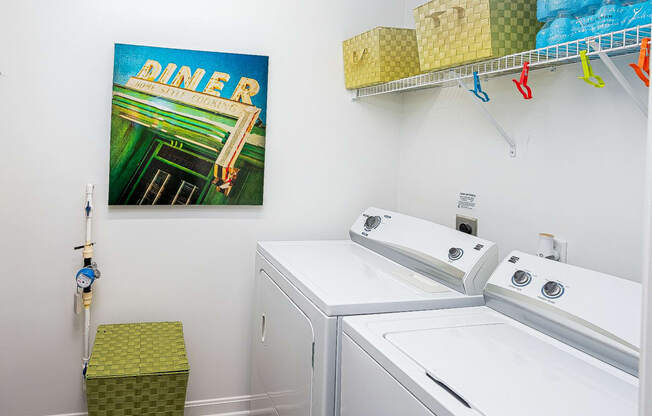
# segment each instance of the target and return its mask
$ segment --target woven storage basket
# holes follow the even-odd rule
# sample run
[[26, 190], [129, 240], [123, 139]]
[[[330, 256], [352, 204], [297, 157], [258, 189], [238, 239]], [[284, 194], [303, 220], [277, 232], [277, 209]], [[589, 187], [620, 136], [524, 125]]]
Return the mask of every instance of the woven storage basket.
[[378, 27], [369, 31], [354, 37], [343, 42], [344, 69], [346, 84], [346, 88], [351, 89], [373, 85], [411, 76], [419, 73], [419, 65], [415, 30], [409, 29]]
[[541, 27], [536, 18], [537, 0], [433, 0], [413, 10], [416, 26], [420, 67], [422, 72], [430, 71], [516, 53], [535, 48], [537, 31]]
[[110, 325], [100, 325], [97, 330], [95, 341], [86, 376], [86, 391], [89, 416], [183, 416], [189, 370], [181, 322], [160, 322]]

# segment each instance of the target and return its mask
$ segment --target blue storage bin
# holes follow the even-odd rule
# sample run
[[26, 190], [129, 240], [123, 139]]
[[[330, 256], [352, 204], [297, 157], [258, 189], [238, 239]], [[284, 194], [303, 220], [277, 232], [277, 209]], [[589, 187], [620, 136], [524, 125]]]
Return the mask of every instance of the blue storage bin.
[[548, 37], [548, 44], [553, 45], [567, 42], [570, 40], [570, 36], [574, 28], [577, 24], [576, 19], [567, 15], [563, 15], [552, 21], [549, 28]]
[[550, 21], [543, 26], [543, 28], [537, 33], [536, 40], [536, 47], [537, 49], [542, 48], [544, 48], [550, 45], [549, 41]]
[[549, 10], [549, 0], [537, 0], [537, 20], [542, 21], [540, 22], [545, 22], [549, 20], [551, 16]]
[[603, 2], [603, 5], [597, 10], [594, 21], [588, 25], [587, 32], [594, 36], [620, 30], [623, 28], [623, 20], [625, 8], [618, 2]]
[[602, 4], [602, 0], [578, 0], [577, 16], [583, 16], [594, 13], [599, 9]]
[[652, 2], [648, 1], [644, 1], [628, 5], [624, 7], [622, 28], [629, 28], [652, 23]]
[[642, 25], [646, 25], [652, 23], [652, 0], [538, 0], [537, 17], [546, 22], [545, 26], [538, 32], [536, 40], [537, 48], [541, 48], [617, 31]]

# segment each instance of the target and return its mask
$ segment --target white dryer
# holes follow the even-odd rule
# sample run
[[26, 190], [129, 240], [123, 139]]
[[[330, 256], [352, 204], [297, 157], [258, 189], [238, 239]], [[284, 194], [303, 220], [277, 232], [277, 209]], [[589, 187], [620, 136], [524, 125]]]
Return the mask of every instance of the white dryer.
[[635, 416], [637, 412], [641, 301], [641, 284], [518, 252], [513, 252], [497, 267], [485, 289], [486, 306], [447, 310], [402, 313], [345, 318], [342, 346], [341, 416], [434, 416], [576, 416], [580, 415]]
[[257, 247], [255, 308], [252, 329], [251, 391], [257, 399], [252, 405], [252, 413], [257, 415], [302, 416], [333, 416], [338, 410], [339, 349], [343, 316], [472, 306], [483, 304], [482, 289], [498, 262], [496, 244], [434, 223], [376, 208], [369, 208], [356, 221], [350, 230], [350, 240], [336, 241], [260, 242]]

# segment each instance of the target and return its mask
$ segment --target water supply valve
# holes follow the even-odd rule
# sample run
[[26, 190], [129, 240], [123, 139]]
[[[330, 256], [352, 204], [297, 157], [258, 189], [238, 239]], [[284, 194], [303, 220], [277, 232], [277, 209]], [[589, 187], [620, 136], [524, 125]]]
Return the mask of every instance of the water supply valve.
[[97, 265], [94, 261], [90, 266], [82, 267], [77, 273], [75, 278], [78, 288], [83, 289], [90, 288], [96, 279], [100, 278], [101, 273], [97, 267]]

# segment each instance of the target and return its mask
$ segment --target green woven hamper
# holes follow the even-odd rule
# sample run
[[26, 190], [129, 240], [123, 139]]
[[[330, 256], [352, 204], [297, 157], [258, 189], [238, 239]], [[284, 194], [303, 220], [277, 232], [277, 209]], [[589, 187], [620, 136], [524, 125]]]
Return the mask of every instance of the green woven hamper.
[[86, 391], [89, 416], [183, 416], [189, 370], [181, 322], [158, 322], [156, 323], [143, 323], [102, 325], [98, 326], [95, 341], [86, 376]]

